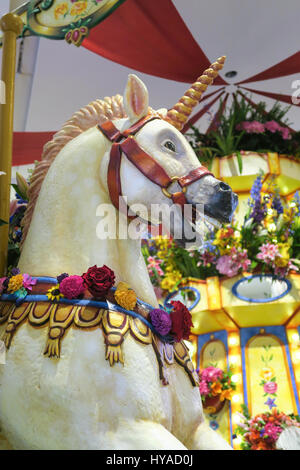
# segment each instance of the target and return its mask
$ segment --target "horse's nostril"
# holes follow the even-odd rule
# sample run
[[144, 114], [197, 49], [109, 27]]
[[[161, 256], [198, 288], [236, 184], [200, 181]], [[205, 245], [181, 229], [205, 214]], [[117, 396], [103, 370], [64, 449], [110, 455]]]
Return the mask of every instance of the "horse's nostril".
[[229, 185], [223, 182], [220, 182], [217, 186], [218, 190], [223, 191], [231, 191], [231, 189]]

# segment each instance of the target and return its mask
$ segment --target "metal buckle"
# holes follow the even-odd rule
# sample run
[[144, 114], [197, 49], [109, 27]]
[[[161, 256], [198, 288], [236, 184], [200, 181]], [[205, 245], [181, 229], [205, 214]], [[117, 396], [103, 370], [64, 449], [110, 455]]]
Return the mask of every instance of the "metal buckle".
[[[170, 193], [168, 189], [174, 182], [178, 181], [181, 177], [179, 177], [175, 176], [171, 178], [171, 182], [169, 184], [166, 188], [163, 187], [161, 188], [164, 195], [169, 198], [172, 198], [173, 194], [176, 194], [174, 193]], [[182, 193], [186, 193], [187, 189], [186, 187], [183, 187], [181, 191]]]

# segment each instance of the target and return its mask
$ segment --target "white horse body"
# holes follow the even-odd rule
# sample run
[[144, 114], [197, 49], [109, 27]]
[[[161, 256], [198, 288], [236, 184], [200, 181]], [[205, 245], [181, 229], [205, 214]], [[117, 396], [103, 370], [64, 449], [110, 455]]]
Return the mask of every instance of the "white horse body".
[[[0, 368], [0, 420], [5, 433], [13, 447], [21, 449], [142, 449], [229, 448], [226, 442], [205, 424], [199, 390], [192, 385], [186, 372], [177, 364], [168, 367], [169, 385], [163, 386], [160, 381], [156, 356], [152, 347], [140, 344], [128, 335], [123, 344], [125, 364], [118, 363], [111, 367], [105, 357], [105, 344], [100, 329], [88, 332], [70, 327], [63, 341], [60, 359], [49, 359], [43, 355], [46, 338], [46, 328], [35, 329], [25, 322], [17, 331], [6, 357], [6, 365]], [[38, 276], [56, 276], [64, 272], [80, 275], [95, 264], [108, 266], [116, 273], [116, 282], [123, 279], [134, 289], [138, 297], [156, 307], [157, 302], [140, 249], [140, 240], [100, 240], [97, 236], [97, 206], [110, 203], [106, 179], [111, 144], [97, 128], [93, 127], [69, 142], [59, 153], [49, 170], [43, 183], [19, 263], [20, 272]], [[181, 134], [165, 122], [157, 120], [146, 125], [137, 135], [138, 142], [163, 165], [168, 173], [182, 175], [199, 164], [195, 155]], [[125, 158], [121, 166], [122, 187], [131, 205], [140, 201], [149, 206], [152, 202], [165, 203], [162, 193], [131, 164]], [[175, 132], [183, 154], [182, 159], [165, 158], [156, 136], [160, 134], [161, 139]], [[129, 128], [130, 119], [114, 121], [119, 129]], [[201, 192], [200, 182], [191, 186], [190, 195]], [[143, 114], [149, 108], [144, 97]], [[137, 93], [127, 85], [127, 94]], [[118, 220], [116, 208], [110, 216]], [[125, 223], [121, 217], [119, 224]]]

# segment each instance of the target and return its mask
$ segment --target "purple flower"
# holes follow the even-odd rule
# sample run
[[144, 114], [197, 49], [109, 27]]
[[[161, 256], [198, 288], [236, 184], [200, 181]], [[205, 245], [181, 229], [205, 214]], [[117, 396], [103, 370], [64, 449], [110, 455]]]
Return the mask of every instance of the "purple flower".
[[280, 197], [279, 195], [275, 195], [275, 196], [272, 202], [272, 208], [276, 210], [278, 215], [283, 213], [284, 212], [283, 207], [281, 202]]
[[62, 274], [58, 276], [57, 275], [57, 280], [59, 284], [63, 281], [62, 280], [70, 276], [66, 273], [64, 273]]
[[296, 216], [299, 217], [300, 215], [300, 196], [299, 191], [297, 191], [294, 196], [293, 201], [296, 205], [297, 207], [297, 211]]
[[150, 312], [150, 316], [151, 322], [154, 327], [160, 335], [164, 336], [168, 334], [171, 331], [172, 323], [170, 315], [164, 310], [160, 309], [154, 309]]
[[264, 404], [268, 406], [271, 411], [273, 407], [277, 407], [277, 405], [275, 403], [275, 398], [273, 399], [270, 398], [270, 396]]
[[14, 276], [20, 274], [20, 269], [15, 267], [11, 269], [11, 275]]
[[251, 198], [255, 201], [257, 201], [257, 199], [260, 203], [261, 197], [261, 192], [263, 183], [261, 174], [255, 180], [253, 184], [250, 192]]

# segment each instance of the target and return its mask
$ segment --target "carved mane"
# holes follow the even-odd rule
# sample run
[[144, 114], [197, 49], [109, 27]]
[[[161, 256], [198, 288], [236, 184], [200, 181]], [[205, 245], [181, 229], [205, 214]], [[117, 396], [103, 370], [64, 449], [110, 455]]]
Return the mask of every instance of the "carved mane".
[[51, 165], [62, 148], [71, 140], [85, 131], [96, 125], [108, 120], [124, 118], [127, 116], [123, 106], [123, 98], [120, 94], [112, 97], [106, 97], [102, 100], [98, 99], [90, 103], [75, 113], [73, 115], [53, 137], [51, 141], [48, 142], [44, 145], [42, 154], [41, 161], [37, 163], [32, 174], [28, 193], [29, 201], [22, 223], [23, 229], [23, 233], [21, 245], [22, 246], [26, 238], [32, 218], [34, 210], [43, 181]]

